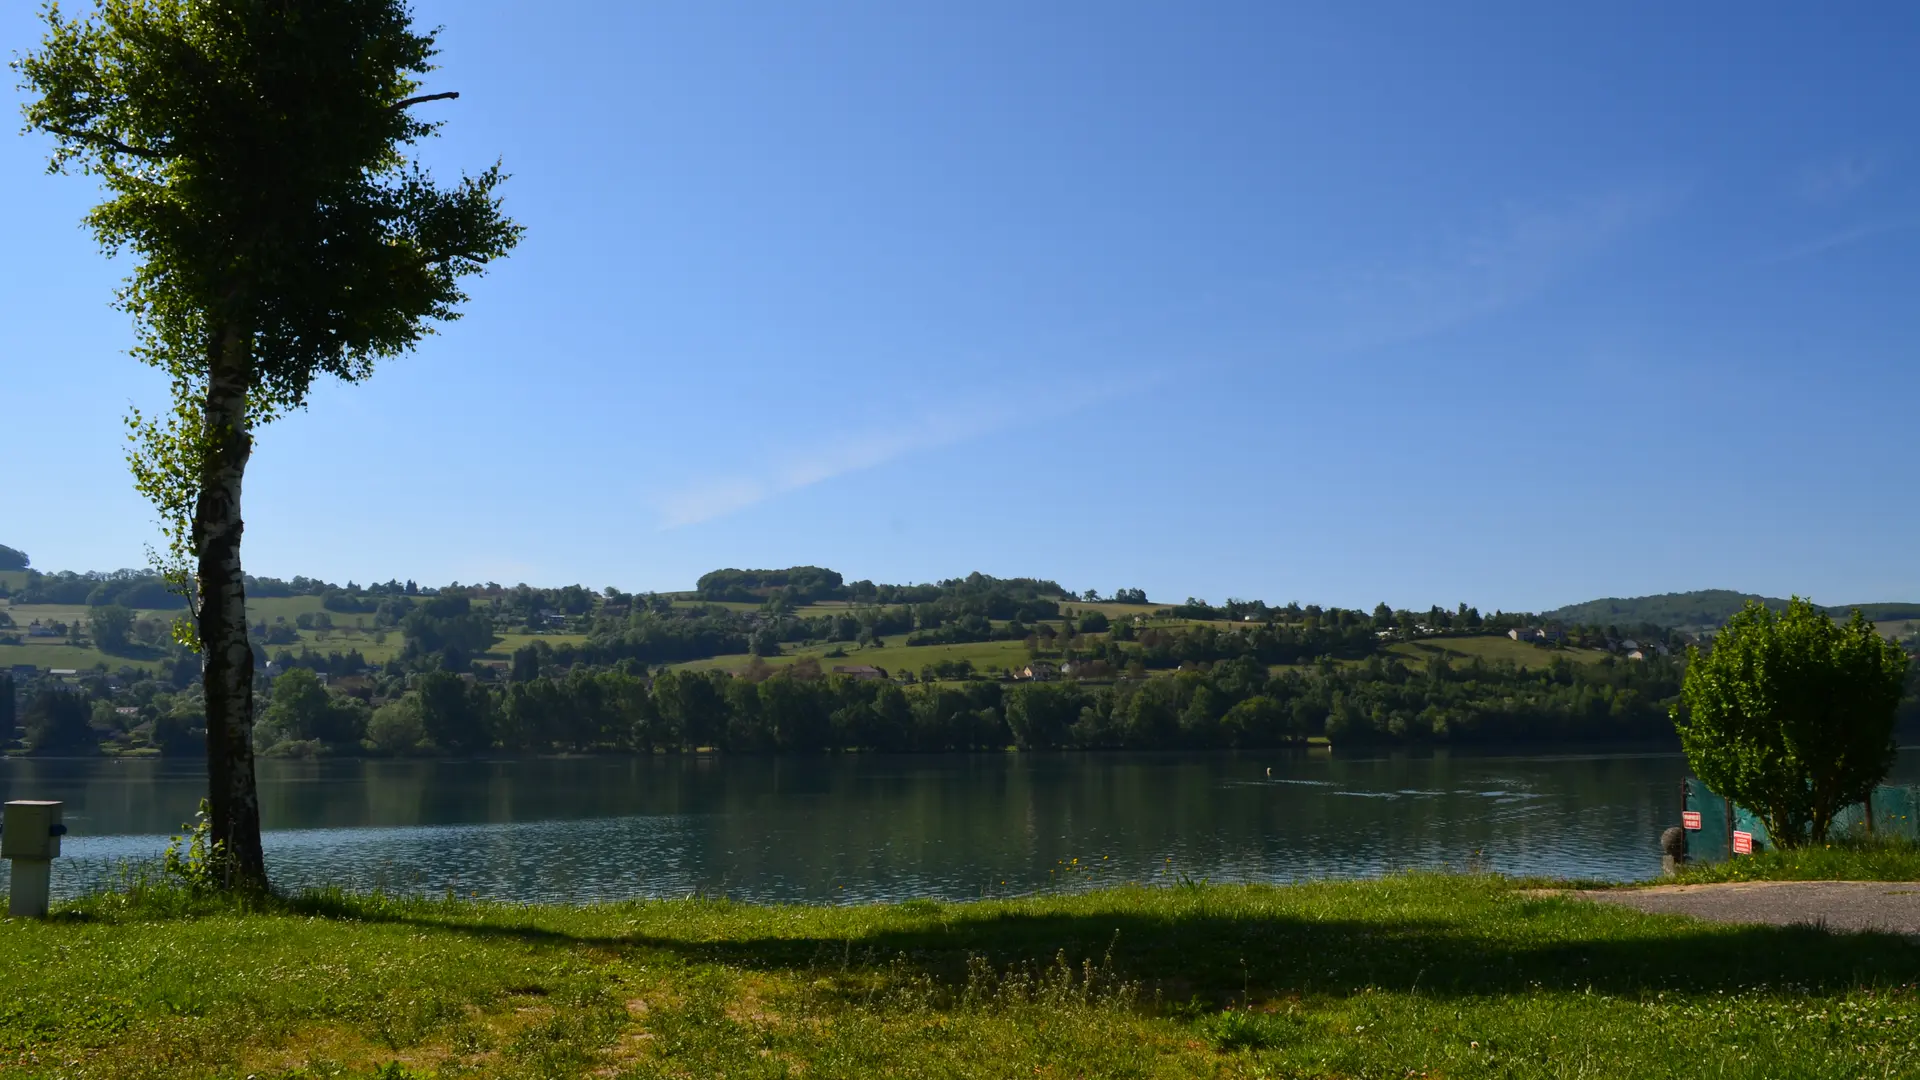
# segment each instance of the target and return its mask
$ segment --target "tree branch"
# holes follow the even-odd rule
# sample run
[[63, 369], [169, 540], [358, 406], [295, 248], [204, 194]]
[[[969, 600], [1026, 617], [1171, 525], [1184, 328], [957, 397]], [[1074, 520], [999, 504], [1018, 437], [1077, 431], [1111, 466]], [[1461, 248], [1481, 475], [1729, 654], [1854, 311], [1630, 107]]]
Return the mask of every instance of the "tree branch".
[[456, 99], [460, 96], [459, 92], [444, 92], [418, 96], [403, 99], [392, 106], [393, 110], [401, 110], [416, 104], [437, 100], [448, 99]]
[[78, 130], [50, 124], [42, 124], [43, 129], [55, 135], [93, 144], [104, 149], [133, 156], [154, 160], [164, 159], [165, 155], [161, 152], [153, 149], [133, 147], [113, 138], [95, 132]]

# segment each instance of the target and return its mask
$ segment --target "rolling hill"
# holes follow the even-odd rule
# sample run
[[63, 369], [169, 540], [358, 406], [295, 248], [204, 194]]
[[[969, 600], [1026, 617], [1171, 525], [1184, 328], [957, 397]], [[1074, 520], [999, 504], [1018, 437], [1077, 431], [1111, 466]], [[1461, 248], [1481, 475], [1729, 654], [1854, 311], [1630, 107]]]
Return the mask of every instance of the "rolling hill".
[[[1642, 623], [1693, 631], [1717, 628], [1749, 601], [1758, 601], [1775, 610], [1783, 610], [1788, 600], [1727, 590], [1700, 590], [1630, 598], [1605, 598], [1572, 605], [1542, 613], [1543, 619], [1578, 625], [1628, 625]], [[1856, 607], [1874, 622], [1920, 619], [1920, 603], [1882, 602], [1831, 606], [1826, 609], [1837, 618], [1847, 618]]]

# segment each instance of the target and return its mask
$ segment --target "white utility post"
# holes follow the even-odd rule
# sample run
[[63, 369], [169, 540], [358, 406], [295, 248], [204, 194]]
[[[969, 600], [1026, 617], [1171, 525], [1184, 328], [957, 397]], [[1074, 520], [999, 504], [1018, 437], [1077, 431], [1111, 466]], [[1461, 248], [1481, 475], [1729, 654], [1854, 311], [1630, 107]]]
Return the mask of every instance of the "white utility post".
[[60, 838], [66, 831], [62, 818], [62, 802], [19, 800], [4, 803], [4, 817], [0, 819], [0, 858], [12, 860], [8, 915], [18, 917], [45, 917], [49, 911], [50, 877], [51, 860], [60, 855]]

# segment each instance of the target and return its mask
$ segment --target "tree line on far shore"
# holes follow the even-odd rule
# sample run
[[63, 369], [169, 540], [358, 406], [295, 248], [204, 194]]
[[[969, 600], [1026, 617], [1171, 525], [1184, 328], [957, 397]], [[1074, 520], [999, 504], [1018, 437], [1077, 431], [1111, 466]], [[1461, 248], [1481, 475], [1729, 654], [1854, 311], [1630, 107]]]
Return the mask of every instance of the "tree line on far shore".
[[[985, 680], [900, 683], [887, 679], [825, 673], [811, 657], [777, 670], [763, 665], [737, 677], [722, 671], [655, 670], [627, 659], [606, 666], [526, 667], [492, 683], [439, 668], [324, 681], [313, 669], [296, 665], [263, 687], [255, 743], [262, 752], [282, 755], [693, 751], [800, 753], [842, 750], [934, 752], [1007, 749], [1251, 749], [1303, 744], [1316, 735], [1338, 744], [1653, 739], [1672, 736], [1665, 710], [1679, 690], [1680, 667], [1675, 662], [1576, 664], [1560, 657], [1536, 668], [1434, 656], [1424, 670], [1388, 653], [1345, 664], [1329, 658], [1275, 675], [1261, 657], [1245, 653], [1153, 678], [1015, 683]], [[95, 675], [79, 686], [43, 684], [29, 694], [20, 724], [26, 746], [44, 753], [83, 753], [121, 732], [167, 752], [193, 752], [199, 688], [143, 679], [115, 697]]]

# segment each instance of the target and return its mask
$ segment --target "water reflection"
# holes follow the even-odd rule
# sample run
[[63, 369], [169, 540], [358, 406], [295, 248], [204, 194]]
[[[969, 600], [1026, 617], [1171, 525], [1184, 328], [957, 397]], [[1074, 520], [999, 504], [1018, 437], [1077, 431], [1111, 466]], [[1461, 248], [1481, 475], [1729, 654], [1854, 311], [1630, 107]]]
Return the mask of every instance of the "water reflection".
[[[1452, 754], [1337, 757], [1323, 752], [1286, 755], [1005, 755], [904, 757], [565, 759], [461, 762], [261, 762], [269, 863], [277, 883], [473, 894], [513, 900], [585, 900], [701, 893], [777, 901], [858, 901], [927, 896], [958, 899], [1114, 882], [1196, 878], [1247, 882], [1378, 874], [1395, 868], [1480, 863], [1505, 873], [1637, 878], [1659, 871], [1655, 837], [1678, 818], [1683, 758], [1664, 752], [1493, 756]], [[125, 860], [150, 859], [194, 809], [205, 785], [200, 768], [178, 761], [11, 759], [0, 765], [0, 794], [66, 800], [70, 828], [55, 887], [69, 895], [108, 875]], [[1902, 775], [1920, 773], [1907, 754]]]

